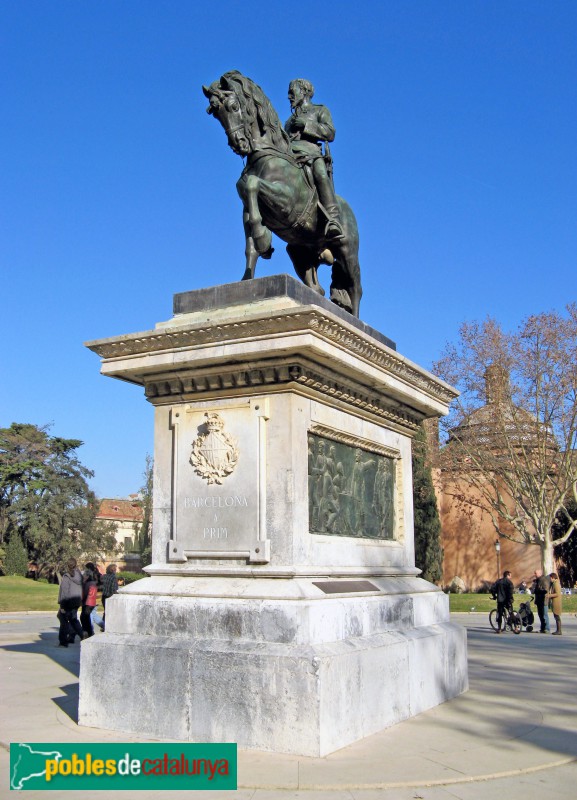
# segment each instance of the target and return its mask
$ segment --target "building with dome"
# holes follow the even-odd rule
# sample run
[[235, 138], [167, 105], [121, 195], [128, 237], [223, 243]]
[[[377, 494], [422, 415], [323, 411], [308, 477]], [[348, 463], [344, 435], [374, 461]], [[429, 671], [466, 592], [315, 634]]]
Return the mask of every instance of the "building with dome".
[[[496, 470], [502, 469], [504, 460], [514, 465], [518, 456], [528, 461], [535, 453], [535, 468], [539, 470], [543, 457], [543, 442], [547, 450], [546, 461], [553, 462], [556, 446], [553, 434], [545, 437], [539, 420], [512, 402], [507, 371], [501, 365], [492, 365], [485, 372], [485, 404], [470, 413], [457, 425], [450, 430], [447, 442], [439, 451], [437, 440], [437, 459], [433, 458], [435, 483], [442, 528], [442, 545], [444, 549], [443, 585], [448, 586], [456, 575], [461, 578], [468, 590], [477, 590], [494, 582], [505, 569], [510, 569], [516, 586], [525, 581], [530, 585], [535, 570], [541, 568], [541, 549], [534, 544], [511, 541], [506, 535], [515, 533], [512, 525], [496, 514], [475, 483], [482, 479], [482, 471], [475, 466], [482, 463], [484, 472], [494, 464]], [[527, 519], [527, 539], [534, 537], [534, 530]], [[503, 535], [498, 535], [493, 519]], [[506, 496], [506, 490], [501, 486], [500, 491]], [[477, 480], [469, 480], [472, 473]], [[537, 454], [539, 443], [542, 451]]]

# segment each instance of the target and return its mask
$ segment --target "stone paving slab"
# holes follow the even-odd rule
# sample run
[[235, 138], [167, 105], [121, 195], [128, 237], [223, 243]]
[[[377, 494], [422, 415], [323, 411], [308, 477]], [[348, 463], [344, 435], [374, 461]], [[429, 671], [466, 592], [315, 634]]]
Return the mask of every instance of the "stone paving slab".
[[[577, 730], [574, 698], [577, 693], [577, 618], [564, 615], [564, 637], [529, 634], [494, 636], [483, 614], [452, 615], [469, 630], [470, 689], [469, 693], [321, 759], [239, 750], [239, 790], [235, 792], [122, 792], [122, 800], [190, 796], [198, 800], [335, 800], [400, 800], [420, 798], [427, 800], [469, 800], [504, 795], [510, 800], [575, 797], [577, 782]], [[124, 742], [147, 741], [136, 736], [77, 726], [79, 644], [66, 649], [57, 647], [57, 623], [54, 614], [0, 614], [0, 799], [17, 796], [7, 789], [9, 741]], [[53, 800], [80, 800], [80, 792], [49, 792]], [[25, 798], [46, 800], [45, 792], [26, 791]]]

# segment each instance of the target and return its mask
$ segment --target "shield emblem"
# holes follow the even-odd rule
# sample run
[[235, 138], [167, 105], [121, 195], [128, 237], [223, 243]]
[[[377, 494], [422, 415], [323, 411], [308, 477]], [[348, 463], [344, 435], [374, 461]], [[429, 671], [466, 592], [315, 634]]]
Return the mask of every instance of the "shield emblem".
[[190, 461], [196, 473], [210, 484], [216, 483], [221, 484], [224, 478], [233, 472], [238, 462], [239, 453], [234, 441], [224, 429], [224, 422], [217, 413], [205, 413], [207, 420], [204, 426], [205, 430], [193, 443]]

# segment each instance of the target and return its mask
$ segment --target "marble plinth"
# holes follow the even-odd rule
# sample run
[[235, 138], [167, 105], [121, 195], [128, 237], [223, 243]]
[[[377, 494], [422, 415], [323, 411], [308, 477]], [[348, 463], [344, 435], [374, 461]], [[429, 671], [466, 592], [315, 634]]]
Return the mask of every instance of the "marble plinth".
[[107, 633], [82, 644], [79, 723], [193, 741], [236, 741], [243, 747], [322, 756], [457, 695], [467, 689], [466, 632], [450, 622], [447, 597], [420, 578], [414, 564], [411, 464], [411, 438], [423, 418], [445, 414], [454, 390], [396, 352], [391, 341], [285, 275], [175, 296], [175, 317], [150, 331], [88, 343], [103, 358], [102, 373], [144, 386], [148, 400], [155, 406], [155, 446], [153, 556], [148, 578], [131, 585], [107, 603]]

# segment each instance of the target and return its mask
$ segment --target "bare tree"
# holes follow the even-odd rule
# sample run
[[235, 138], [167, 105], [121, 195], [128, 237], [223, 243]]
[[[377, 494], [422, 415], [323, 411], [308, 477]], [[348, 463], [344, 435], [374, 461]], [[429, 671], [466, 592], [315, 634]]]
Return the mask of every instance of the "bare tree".
[[[462, 392], [445, 421], [445, 443], [441, 452], [441, 467], [450, 475], [455, 497], [465, 508], [479, 507], [488, 513], [499, 537], [540, 547], [542, 567], [548, 572], [554, 569], [553, 546], [567, 541], [577, 526], [567, 507], [577, 496], [577, 304], [568, 305], [564, 315], [553, 312], [527, 317], [514, 333], [506, 333], [494, 319], [462, 324], [457, 344], [447, 346], [434, 368], [437, 373]], [[552, 531], [556, 520], [566, 522], [563, 535], [553, 542]]]

